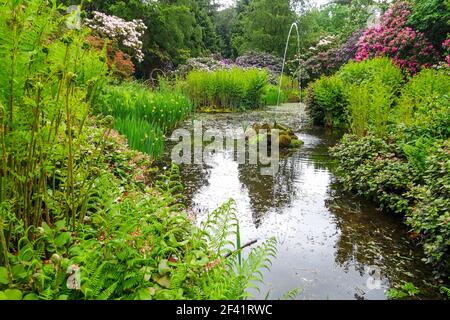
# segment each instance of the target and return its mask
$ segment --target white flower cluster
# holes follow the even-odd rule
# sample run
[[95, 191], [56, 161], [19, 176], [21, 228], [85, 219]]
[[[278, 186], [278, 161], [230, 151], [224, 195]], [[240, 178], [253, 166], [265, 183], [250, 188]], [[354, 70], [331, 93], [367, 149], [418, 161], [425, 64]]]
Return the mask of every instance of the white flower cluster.
[[147, 28], [142, 20], [137, 19], [130, 21], [126, 21], [121, 18], [114, 16], [110, 16], [94, 10], [92, 19], [86, 19], [86, 24], [95, 32], [101, 36], [109, 38], [109, 39], [118, 41], [118, 43], [131, 50], [131, 54], [140, 62], [144, 60], [144, 55], [142, 51], [143, 44], [140, 39], [144, 34]]

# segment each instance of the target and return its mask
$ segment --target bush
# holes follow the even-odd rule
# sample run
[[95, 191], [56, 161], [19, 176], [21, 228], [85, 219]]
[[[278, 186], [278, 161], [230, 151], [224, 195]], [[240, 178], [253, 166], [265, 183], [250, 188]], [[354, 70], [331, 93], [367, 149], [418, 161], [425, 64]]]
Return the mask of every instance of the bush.
[[353, 133], [359, 136], [365, 135], [370, 131], [376, 135], [382, 137], [388, 131], [389, 117], [395, 97], [391, 87], [390, 87], [379, 80], [376, 80], [371, 82], [358, 85], [351, 85], [346, 91], [346, 98], [348, 102], [348, 122]]
[[190, 72], [186, 78], [185, 89], [197, 108], [205, 107], [241, 109], [252, 109], [261, 107], [264, 90], [268, 82], [267, 72], [254, 69], [247, 69], [233, 68], [229, 70], [218, 70], [213, 72], [197, 71]]
[[356, 56], [356, 60], [360, 61], [380, 56], [384, 56], [391, 57], [397, 65], [408, 70], [412, 73], [415, 73], [423, 67], [429, 66], [437, 61], [438, 55], [432, 44], [429, 43], [422, 32], [417, 32], [407, 25], [409, 17], [411, 13], [411, 4], [403, 1], [399, 1], [394, 3], [386, 13], [382, 16], [380, 25], [374, 27], [368, 28], [360, 39]]
[[346, 121], [345, 116], [345, 109], [347, 102], [344, 93], [344, 88], [343, 83], [339, 77], [334, 76], [332, 77], [323, 77], [311, 84], [310, 85], [307, 90], [306, 102], [309, 108], [309, 112], [315, 125], [325, 125], [329, 127], [334, 126], [339, 126], [345, 124]]
[[410, 190], [410, 184], [415, 181], [417, 177], [413, 169], [406, 160], [401, 149], [396, 144], [387, 142], [382, 138], [377, 137], [370, 135], [363, 137], [359, 137], [352, 135], [346, 135], [337, 146], [331, 149], [331, 153], [337, 160], [337, 166], [336, 173], [344, 189], [348, 191], [354, 191], [363, 196], [380, 204], [381, 207], [400, 214], [404, 214], [409, 211], [412, 203], [406, 195]]
[[392, 60], [385, 57], [381, 57], [373, 59], [357, 62], [352, 61], [345, 65], [338, 71], [337, 76], [347, 85], [358, 85], [362, 83], [369, 83], [375, 81], [379, 81], [391, 88], [392, 92], [396, 94], [399, 92], [403, 83], [403, 75], [400, 69], [392, 64]]
[[411, 195], [417, 200], [416, 204], [407, 217], [407, 222], [413, 229], [417, 233], [423, 236], [424, 248], [428, 258], [428, 262], [437, 265], [438, 269], [444, 273], [450, 271], [450, 258], [449, 249], [450, 245], [449, 241], [450, 237], [450, 168], [450, 142], [448, 140], [443, 142], [439, 141], [431, 148], [431, 151], [426, 160], [424, 176], [424, 184], [417, 186], [411, 191]]
[[[397, 121], [410, 125], [414, 122], [419, 123], [428, 124], [432, 121], [434, 116], [429, 116], [435, 113], [440, 106], [448, 105], [448, 98], [450, 94], [450, 83], [449, 70], [442, 69], [444, 70], [425, 69], [411, 79], [402, 90], [401, 96], [398, 103], [398, 107], [396, 113]], [[442, 100], [441, 103], [436, 104], [436, 100]]]

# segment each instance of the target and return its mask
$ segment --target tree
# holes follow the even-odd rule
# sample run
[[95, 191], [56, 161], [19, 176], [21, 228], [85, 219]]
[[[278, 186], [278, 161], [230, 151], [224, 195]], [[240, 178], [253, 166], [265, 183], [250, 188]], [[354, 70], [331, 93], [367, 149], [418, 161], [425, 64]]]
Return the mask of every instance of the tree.
[[242, 32], [235, 34], [232, 41], [235, 48], [240, 54], [250, 50], [262, 51], [282, 56], [283, 54], [287, 35], [291, 24], [295, 21], [296, 15], [291, 6], [291, 1], [287, 0], [271, 1], [273, 0], [253, 0], [248, 4], [244, 1], [240, 2], [241, 12], [238, 17], [240, 26]]
[[214, 22], [216, 29], [217, 34], [219, 38], [219, 42], [220, 52], [222, 56], [227, 58], [231, 58], [236, 56], [236, 52], [232, 45], [232, 33], [236, 23], [237, 11], [235, 7], [231, 7], [220, 11], [216, 13], [215, 17]]

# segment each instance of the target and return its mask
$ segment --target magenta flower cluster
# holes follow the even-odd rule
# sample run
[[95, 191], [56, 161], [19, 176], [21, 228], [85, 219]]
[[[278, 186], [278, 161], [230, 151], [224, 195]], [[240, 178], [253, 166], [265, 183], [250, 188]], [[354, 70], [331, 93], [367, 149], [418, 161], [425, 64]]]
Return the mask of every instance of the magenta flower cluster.
[[450, 67], [450, 38], [447, 38], [443, 43], [442, 45], [445, 51], [446, 57], [445, 56], [445, 61], [446, 61], [449, 67]]
[[421, 68], [429, 66], [438, 60], [438, 56], [437, 51], [433, 48], [432, 44], [427, 41], [423, 33], [417, 32], [407, 25], [408, 19], [411, 13], [411, 5], [406, 2], [398, 2], [393, 4], [389, 10], [381, 17], [381, 23], [377, 26], [368, 28], [360, 38], [358, 44], [358, 48], [355, 59], [359, 61], [381, 56], [387, 56], [392, 58], [397, 65], [414, 73], [418, 72]]

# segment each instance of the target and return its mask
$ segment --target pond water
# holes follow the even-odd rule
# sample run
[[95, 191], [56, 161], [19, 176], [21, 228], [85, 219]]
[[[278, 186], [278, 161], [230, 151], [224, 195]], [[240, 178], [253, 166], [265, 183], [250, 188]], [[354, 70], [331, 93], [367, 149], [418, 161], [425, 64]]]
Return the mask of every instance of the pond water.
[[[422, 249], [410, 240], [407, 235], [408, 230], [399, 217], [378, 211], [374, 205], [354, 196], [340, 192], [334, 178], [332, 162], [327, 149], [336, 143], [341, 136], [341, 132], [309, 128], [303, 104], [287, 104], [278, 108], [270, 107], [263, 111], [233, 114], [195, 114], [194, 119], [202, 121], [203, 129], [225, 130], [256, 122], [277, 121], [295, 129], [296, 133], [305, 143], [302, 148], [281, 158], [279, 171], [274, 177], [261, 175], [258, 165], [238, 164], [232, 153], [225, 151], [212, 154], [213, 161], [207, 164], [181, 166], [182, 181], [186, 188], [185, 194], [189, 208], [200, 220], [213, 210], [231, 198], [235, 200], [240, 223], [242, 243], [255, 239], [261, 242], [271, 237], [276, 237], [278, 241], [278, 251], [269, 271], [264, 271], [264, 280], [260, 292], [252, 291], [256, 298], [265, 298], [269, 291], [269, 298], [276, 299], [291, 289], [298, 288], [302, 289], [296, 299], [386, 299], [386, 290], [395, 284], [411, 282], [421, 290], [420, 298], [437, 298], [436, 289], [432, 288], [432, 270], [422, 262]], [[194, 127], [191, 119], [180, 126], [190, 131]], [[169, 162], [170, 149], [174, 146], [168, 143], [165, 164]]]

